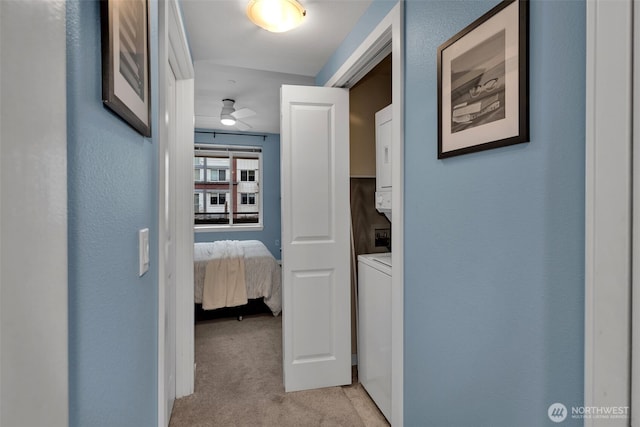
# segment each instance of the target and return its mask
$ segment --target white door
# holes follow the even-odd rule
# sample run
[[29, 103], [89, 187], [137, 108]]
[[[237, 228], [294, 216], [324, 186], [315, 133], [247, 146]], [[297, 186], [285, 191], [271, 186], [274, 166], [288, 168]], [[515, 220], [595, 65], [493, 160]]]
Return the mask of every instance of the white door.
[[285, 391], [292, 391], [351, 384], [350, 269], [350, 243], [348, 90], [336, 88], [296, 86], [284, 85], [281, 90], [281, 163], [283, 298], [283, 354]]
[[167, 63], [167, 117], [167, 143], [164, 149], [164, 223], [163, 223], [165, 239], [164, 243], [165, 307], [165, 340], [164, 347], [165, 375], [164, 382], [166, 407], [165, 405], [166, 416], [165, 420], [167, 425], [169, 421], [176, 394], [176, 298], [175, 265], [176, 256], [175, 251], [175, 231], [176, 227], [175, 218], [176, 205], [175, 200], [175, 182], [176, 136], [176, 79], [172, 68]]

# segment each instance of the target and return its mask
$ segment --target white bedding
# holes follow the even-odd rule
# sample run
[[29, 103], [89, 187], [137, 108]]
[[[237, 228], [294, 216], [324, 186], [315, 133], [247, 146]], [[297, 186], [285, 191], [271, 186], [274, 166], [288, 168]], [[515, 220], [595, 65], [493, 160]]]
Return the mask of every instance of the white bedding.
[[[245, 276], [247, 298], [252, 299], [263, 297], [265, 303], [276, 317], [279, 314], [282, 306], [281, 289], [281, 269], [276, 260], [262, 242], [254, 240], [246, 241], [231, 241], [238, 246], [239, 252], [244, 252]], [[205, 274], [209, 261], [217, 257], [212, 241], [205, 243], [195, 243], [194, 250], [194, 280], [195, 302], [202, 303]]]

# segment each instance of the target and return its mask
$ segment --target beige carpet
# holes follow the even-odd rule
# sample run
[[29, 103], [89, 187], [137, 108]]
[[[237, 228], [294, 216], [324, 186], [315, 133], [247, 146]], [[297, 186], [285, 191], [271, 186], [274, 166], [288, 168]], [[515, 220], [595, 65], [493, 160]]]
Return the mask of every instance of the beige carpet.
[[282, 381], [281, 317], [266, 315], [246, 316], [242, 322], [232, 319], [222, 319], [196, 323], [195, 356], [197, 364], [195, 390], [193, 395], [176, 400], [169, 427], [193, 427], [197, 426], [244, 427], [262, 426], [267, 427], [335, 426], [352, 427], [381, 427], [389, 425], [363, 389], [359, 384], [308, 391], [285, 393]]

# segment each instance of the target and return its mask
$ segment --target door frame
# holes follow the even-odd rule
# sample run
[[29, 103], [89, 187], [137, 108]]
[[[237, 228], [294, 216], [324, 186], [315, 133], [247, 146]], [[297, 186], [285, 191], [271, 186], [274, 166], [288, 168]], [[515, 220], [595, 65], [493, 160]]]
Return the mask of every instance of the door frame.
[[[176, 224], [176, 233], [174, 237], [175, 253], [176, 303], [176, 332], [176, 398], [193, 393], [194, 383], [194, 359], [193, 310], [188, 310], [193, 300], [193, 286], [179, 286], [180, 283], [193, 283], [193, 203], [190, 199], [193, 187], [191, 167], [193, 155], [194, 121], [194, 71], [181, 12], [177, 0], [163, 0], [158, 3], [159, 35], [158, 67], [159, 97], [158, 121], [159, 143], [159, 153], [161, 157], [168, 140], [168, 128], [165, 119], [168, 107], [166, 96], [166, 73], [170, 65], [176, 77], [176, 130], [178, 147], [176, 154], [173, 186], [176, 190], [175, 199], [177, 207], [175, 216]], [[158, 189], [158, 264], [158, 427], [166, 427], [169, 421], [165, 416], [164, 373], [165, 369], [164, 348], [166, 334], [164, 309], [166, 300], [165, 289], [163, 254], [165, 239], [162, 229], [164, 208], [161, 196], [164, 192], [165, 182], [159, 178]], [[161, 176], [164, 160], [159, 156], [158, 176]]]
[[[604, 0], [586, 1], [586, 121], [585, 184], [585, 306], [584, 407], [631, 406], [630, 396], [638, 397], [631, 390], [631, 323], [632, 249], [631, 234], [634, 230], [633, 242], [638, 242], [637, 227], [632, 227], [632, 201], [640, 198], [632, 198], [632, 179], [637, 180], [632, 173], [632, 150], [634, 121], [634, 104], [640, 97], [631, 93], [639, 90], [638, 85], [633, 85], [633, 10], [633, 0], [608, 1]], [[585, 426], [598, 425], [597, 420], [585, 419]], [[640, 339], [638, 328], [633, 328], [634, 338]], [[629, 425], [630, 419], [621, 419], [619, 425]], [[640, 367], [640, 360], [633, 360], [634, 367]], [[634, 299], [639, 299], [638, 292], [633, 292]]]
[[392, 131], [393, 139], [399, 142], [392, 147], [392, 209], [393, 213], [392, 232], [392, 298], [391, 302], [392, 316], [392, 414], [391, 425], [398, 427], [403, 426], [403, 411], [404, 305], [404, 258], [403, 254], [404, 242], [404, 143], [403, 126], [404, 122], [403, 109], [404, 103], [403, 96], [404, 80], [403, 63], [404, 59], [403, 20], [404, 1], [400, 0], [374, 29], [328, 81], [324, 86], [335, 87], [351, 87], [391, 51], [392, 57]]

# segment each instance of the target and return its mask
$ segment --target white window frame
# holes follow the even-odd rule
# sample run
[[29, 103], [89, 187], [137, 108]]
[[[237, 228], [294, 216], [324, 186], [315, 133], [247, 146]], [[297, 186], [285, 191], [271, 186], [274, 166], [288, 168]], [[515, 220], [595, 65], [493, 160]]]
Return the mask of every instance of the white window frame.
[[[195, 144], [194, 157], [207, 156], [229, 156], [230, 162], [229, 175], [228, 180], [229, 184], [228, 201], [230, 201], [230, 221], [233, 221], [233, 216], [236, 206], [237, 201], [231, 202], [233, 191], [233, 185], [241, 181], [239, 176], [233, 176], [233, 157], [240, 157], [244, 158], [251, 157], [255, 157], [259, 162], [258, 170], [256, 176], [260, 190], [257, 194], [256, 201], [259, 207], [259, 218], [257, 224], [194, 224], [194, 230], [196, 233], [201, 232], [218, 232], [241, 231], [258, 231], [263, 230], [264, 225], [263, 221], [264, 207], [263, 195], [264, 191], [263, 184], [263, 169], [262, 146], [232, 146], [213, 144]], [[241, 169], [236, 170], [240, 175]]]
[[[209, 181], [214, 182], [227, 182], [230, 180], [226, 179], [227, 171], [226, 173], [227, 169], [217, 168], [214, 167], [210, 169], [212, 170], [211, 176], [213, 177], [213, 175], [217, 175], [217, 179], [212, 179]], [[225, 173], [225, 179], [221, 180], [219, 179], [220, 177], [220, 171], [224, 171]], [[212, 172], [215, 171], [215, 174]]]
[[[206, 193], [209, 194], [210, 200], [209, 199], [209, 204], [214, 205], [223, 205], [227, 202], [227, 198], [228, 192], [220, 191], [210, 191]], [[216, 199], [216, 203], [211, 202], [211, 197], [215, 197]], [[225, 200], [221, 203], [220, 202], [220, 198], [221, 194]]]
[[[243, 182], [255, 182], [255, 178], [256, 178], [255, 174], [255, 170], [243, 169], [241, 169], [240, 172], [240, 181]], [[246, 178], [248, 179], [242, 179], [242, 172], [246, 172]], [[251, 179], [250, 178], [250, 172], [253, 172], [253, 180]]]
[[[256, 193], [254, 192], [242, 192], [241, 195], [241, 202], [239, 202], [243, 205], [255, 205], [256, 197]], [[244, 197], [242, 196], [246, 195], [247, 204], [243, 202]], [[251, 198], [253, 198], [253, 203], [250, 202]]]

